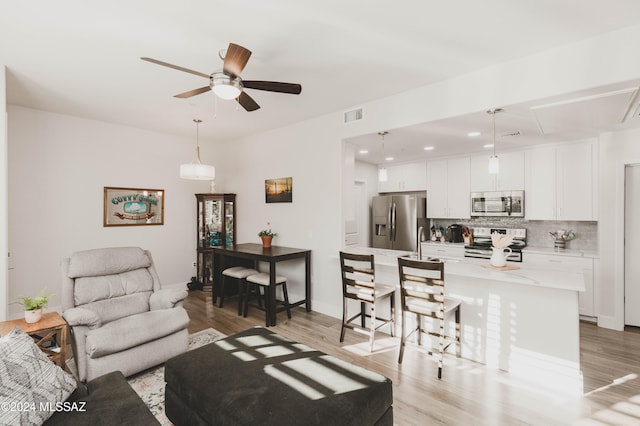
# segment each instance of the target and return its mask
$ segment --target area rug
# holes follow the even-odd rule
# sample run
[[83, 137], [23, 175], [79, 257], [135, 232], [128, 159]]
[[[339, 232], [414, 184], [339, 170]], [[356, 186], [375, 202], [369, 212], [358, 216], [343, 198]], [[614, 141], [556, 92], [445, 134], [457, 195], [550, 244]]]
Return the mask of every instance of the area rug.
[[[163, 425], [173, 425], [166, 417], [164, 409], [165, 405], [164, 394], [165, 390], [164, 371], [164, 365], [145, 371], [130, 377], [128, 381], [131, 386], [138, 394], [148, 407], [157, 419]], [[188, 351], [197, 348], [225, 337], [225, 335], [211, 328], [209, 328], [190, 335]]]

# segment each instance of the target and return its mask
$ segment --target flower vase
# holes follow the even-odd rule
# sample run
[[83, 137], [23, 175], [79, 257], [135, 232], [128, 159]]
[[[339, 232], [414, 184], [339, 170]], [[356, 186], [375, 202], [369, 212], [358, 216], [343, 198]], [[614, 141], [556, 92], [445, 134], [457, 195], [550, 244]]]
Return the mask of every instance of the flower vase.
[[30, 324], [32, 323], [36, 323], [41, 320], [42, 314], [42, 309], [38, 309], [36, 310], [24, 311], [25, 317], [25, 321]]
[[[508, 255], [511, 254], [511, 248], [507, 247], [508, 248], [500, 248], [492, 247], [492, 255], [490, 259], [490, 265], [497, 267], [502, 267], [506, 266], [506, 259]], [[505, 250], [508, 250], [508, 254], [505, 254]]]
[[273, 236], [267, 235], [263, 235], [265, 236], [261, 236], [262, 242], [262, 247], [265, 248], [271, 248], [271, 247]]

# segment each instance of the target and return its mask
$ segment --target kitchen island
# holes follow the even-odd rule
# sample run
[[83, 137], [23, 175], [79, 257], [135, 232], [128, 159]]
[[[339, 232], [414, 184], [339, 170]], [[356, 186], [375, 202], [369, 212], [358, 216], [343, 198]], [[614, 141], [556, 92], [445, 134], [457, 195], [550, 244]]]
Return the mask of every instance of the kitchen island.
[[[535, 375], [535, 379], [558, 382], [562, 379], [574, 380], [580, 377], [579, 366], [579, 329], [578, 294], [585, 289], [582, 269], [559, 271], [529, 265], [525, 263], [509, 263], [506, 269], [492, 268], [487, 259], [457, 258], [443, 258], [445, 265], [445, 292], [462, 300], [461, 313], [462, 357], [517, 374], [528, 376]], [[399, 286], [397, 260], [398, 255], [412, 255], [410, 253], [368, 248], [349, 248], [350, 252], [375, 254], [376, 273], [378, 280]]]

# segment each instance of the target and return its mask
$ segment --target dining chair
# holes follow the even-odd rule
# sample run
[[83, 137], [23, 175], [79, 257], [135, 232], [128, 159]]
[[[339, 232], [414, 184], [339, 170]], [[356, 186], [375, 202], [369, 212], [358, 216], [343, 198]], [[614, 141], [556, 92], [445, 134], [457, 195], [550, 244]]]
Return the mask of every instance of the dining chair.
[[[375, 278], [375, 271], [374, 256], [340, 252], [343, 299], [343, 313], [340, 342], [344, 341], [346, 329], [369, 331], [370, 352], [373, 351], [374, 338], [376, 330], [389, 323], [391, 336], [394, 336], [395, 320], [395, 287], [377, 282]], [[388, 300], [390, 310], [388, 318], [379, 318], [376, 313], [376, 303], [383, 300]], [[349, 317], [348, 308], [349, 300], [354, 300], [360, 303], [360, 310], [356, 315]], [[369, 327], [367, 328], [366, 319], [369, 318]], [[360, 324], [355, 323], [360, 318]]]
[[[428, 261], [399, 257], [398, 261], [399, 275], [402, 325], [400, 349], [398, 363], [402, 363], [406, 341], [413, 333], [417, 332], [417, 342], [420, 346], [422, 334], [438, 337], [438, 378], [442, 379], [443, 357], [444, 353], [452, 343], [456, 343], [456, 355], [460, 358], [460, 310], [461, 300], [445, 295], [445, 281], [444, 272], [445, 264], [440, 261]], [[453, 314], [455, 321], [455, 336], [447, 335], [445, 331], [445, 320]], [[407, 334], [407, 313], [412, 313], [416, 315], [416, 327]], [[429, 330], [423, 327], [423, 317], [433, 318], [433, 329]], [[428, 354], [433, 355], [432, 349]]]

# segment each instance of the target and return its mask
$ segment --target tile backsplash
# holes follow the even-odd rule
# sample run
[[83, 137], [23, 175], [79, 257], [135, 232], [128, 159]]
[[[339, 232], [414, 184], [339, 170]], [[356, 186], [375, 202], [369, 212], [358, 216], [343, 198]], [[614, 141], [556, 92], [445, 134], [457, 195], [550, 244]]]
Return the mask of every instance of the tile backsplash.
[[437, 227], [441, 226], [445, 228], [451, 224], [455, 223], [464, 225], [470, 228], [481, 227], [525, 228], [527, 231], [527, 246], [544, 248], [545, 247], [554, 248], [554, 239], [548, 233], [560, 230], [570, 230], [575, 233], [576, 238], [568, 242], [566, 248], [574, 250], [583, 250], [598, 251], [598, 230], [596, 221], [533, 221], [520, 218], [485, 217], [483, 218], [477, 218], [457, 220], [445, 219], [431, 219], [431, 224]]

